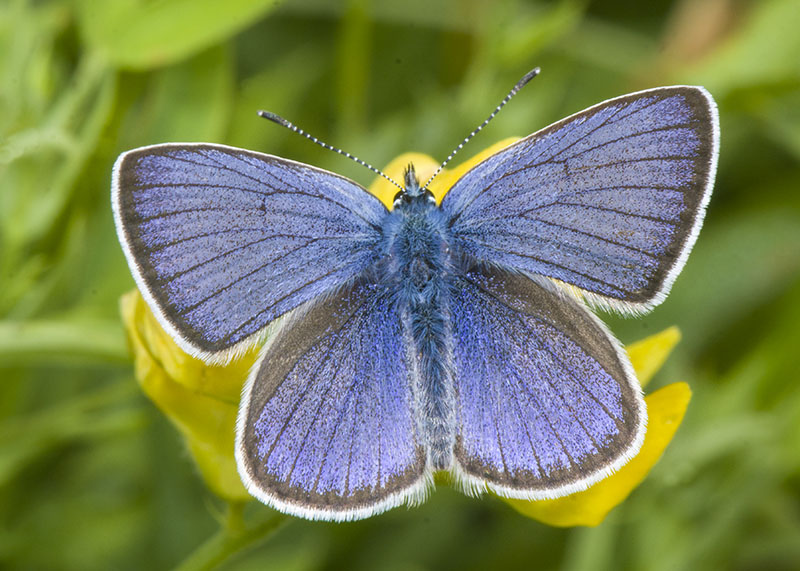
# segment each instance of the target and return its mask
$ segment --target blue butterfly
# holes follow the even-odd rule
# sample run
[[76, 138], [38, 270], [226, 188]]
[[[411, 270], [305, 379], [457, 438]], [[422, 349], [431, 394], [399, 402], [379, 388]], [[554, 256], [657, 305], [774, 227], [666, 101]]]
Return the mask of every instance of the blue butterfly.
[[[211, 362], [223, 362], [267, 336], [261, 357], [244, 388], [237, 425], [236, 456], [242, 480], [254, 497], [281, 511], [306, 518], [341, 521], [367, 517], [398, 505], [420, 503], [432, 487], [434, 472], [445, 470], [466, 493], [492, 492], [510, 498], [549, 499], [583, 490], [617, 470], [639, 451], [645, 433], [646, 409], [637, 379], [622, 346], [584, 303], [624, 313], [642, 313], [661, 303], [684, 264], [700, 229], [715, 177], [719, 138], [716, 104], [702, 87], [676, 86], [646, 90], [602, 102], [508, 146], [474, 167], [452, 186], [439, 205], [409, 165], [391, 211], [354, 181], [301, 163], [251, 151], [207, 143], [171, 143], [138, 148], [122, 154], [114, 165], [112, 201], [117, 231], [136, 283], [162, 325], [188, 353]], [[499, 107], [539, 70], [533, 70], [512, 91]]]

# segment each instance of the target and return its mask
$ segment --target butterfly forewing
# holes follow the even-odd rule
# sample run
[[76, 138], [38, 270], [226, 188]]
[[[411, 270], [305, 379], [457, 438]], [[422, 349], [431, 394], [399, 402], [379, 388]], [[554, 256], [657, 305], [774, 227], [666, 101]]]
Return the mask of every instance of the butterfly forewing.
[[631, 94], [602, 103], [559, 122], [512, 145], [480, 163], [454, 184], [441, 205], [450, 218], [452, 232], [464, 251], [478, 259], [561, 280], [587, 291], [591, 299], [621, 310], [645, 311], [662, 300], [683, 264], [701, 224], [714, 180], [718, 142], [717, 114], [714, 102], [705, 90], [695, 87], [667, 87]]
[[418, 437], [409, 372], [406, 366], [401, 322], [396, 306], [381, 286], [360, 280], [323, 300], [283, 326], [269, 343], [262, 360], [249, 381], [240, 410], [237, 438], [237, 457], [243, 479], [253, 495], [282, 511], [314, 519], [343, 520], [365, 517], [408, 501], [421, 500], [431, 477], [426, 470], [426, 452]]
[[340, 176], [288, 160], [224, 146], [204, 144], [168, 144], [136, 149], [121, 155], [115, 166], [112, 199], [119, 236], [138, 284], [163, 324], [190, 353], [211, 358], [252, 337], [278, 316], [348, 280], [373, 262], [385, 207], [360, 186]]
[[468, 488], [482, 489], [484, 485], [505, 496], [532, 499], [553, 498], [581, 490], [618, 468], [638, 451], [644, 436], [646, 412], [641, 392], [626, 356], [599, 321], [575, 300], [542, 277], [534, 281], [522, 275], [494, 268], [474, 268], [454, 283], [452, 306], [455, 383], [459, 424], [455, 449], [456, 475]]

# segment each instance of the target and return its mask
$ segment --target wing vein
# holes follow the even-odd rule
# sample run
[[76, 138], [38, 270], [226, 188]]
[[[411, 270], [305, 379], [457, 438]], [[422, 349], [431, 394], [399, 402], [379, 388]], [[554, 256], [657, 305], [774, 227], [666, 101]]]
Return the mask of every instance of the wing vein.
[[[570, 206], [613, 213], [631, 217], [644, 219], [672, 226], [677, 224], [673, 221], [649, 215], [626, 211], [614, 208], [595, 205], [556, 200], [548, 205], [543, 205], [532, 208], [522, 213], [524, 215], [539, 209], [555, 205]], [[536, 220], [545, 221], [538, 218], [533, 218]]]
[[550, 347], [544, 346], [544, 350], [550, 354], [556, 363], [558, 363], [561, 367], [586, 394], [600, 406], [608, 417], [610, 419], [620, 428], [624, 425], [608, 408], [603, 402], [582, 383], [579, 380], [573, 368], [571, 367], [560, 358]]
[[[274, 235], [264, 236], [223, 252], [174, 274], [164, 281], [168, 283], [194, 270], [225, 257], [233, 253], [277, 237], [291, 237], [288, 235], [280, 235]], [[283, 253], [275, 258], [271, 258], [264, 264], [258, 267], [255, 271], [257, 271], [268, 265], [288, 256], [293, 253], [321, 240], [330, 238], [327, 237], [323, 238], [313, 238]], [[188, 309], [190, 310], [233, 285], [252, 274], [252, 272], [243, 275], [217, 290]]]
[[[630, 138], [648, 134], [668, 131], [683, 128], [689, 128], [693, 125], [690, 123], [680, 123], [636, 132], [605, 141], [577, 152], [558, 159], [553, 162], [562, 162], [602, 148], [609, 145], [623, 141]], [[545, 163], [538, 163], [532, 166], [538, 166]], [[560, 156], [564, 152], [559, 152], [556, 156]], [[650, 157], [654, 159], [659, 157]]]
[[[627, 109], [627, 107], [619, 107], [607, 117], [597, 125], [568, 145], [560, 149], [550, 157], [560, 154], [576, 145], [607, 125], [615, 123], [620, 120], [628, 117], [649, 107], [656, 102], [652, 102], [639, 109], [630, 112], [619, 117], [617, 117], [622, 111]], [[564, 139], [569, 133], [568, 129], [566, 135], [558, 139], [555, 144], [547, 147], [531, 158], [535, 160], [542, 156], [545, 152], [550, 150], [556, 144]], [[536, 166], [542, 164], [540, 161]]]
[[320, 276], [315, 277], [312, 281], [306, 282], [293, 289], [284, 295], [277, 299], [271, 304], [260, 311], [255, 315], [238, 326], [222, 339], [227, 340], [243, 329], [250, 323], [258, 319], [259, 317], [273, 308], [279, 303], [310, 284], [321, 279], [329, 276], [337, 272], [341, 268], [334, 268]]
[[[315, 194], [306, 192], [291, 184], [285, 180], [279, 179], [272, 173], [266, 169], [260, 172], [268, 175], [293, 190], [291, 193], [280, 189], [270, 184], [265, 181], [244, 173], [237, 171], [209, 156], [204, 154], [204, 156], [216, 163], [223, 169], [236, 174], [239, 174], [271, 189], [277, 193], [284, 193], [288, 195], [297, 194], [322, 199], [338, 206], [345, 210], [349, 213], [359, 218], [372, 228], [379, 230], [378, 226], [366, 218], [360, 213], [332, 198], [319, 193]], [[171, 156], [170, 158], [203, 167], [210, 168], [210, 165], [195, 161], [186, 158]], [[340, 178], [330, 173], [324, 173], [333, 178]], [[269, 194], [261, 192], [261, 195], [269, 196]], [[236, 156], [228, 154], [227, 156]], [[363, 192], [368, 195], [367, 191]]]
[[352, 389], [355, 385], [357, 381], [355, 379], [347, 390], [347, 395], [338, 415], [337, 419], [333, 426], [333, 430], [327, 445], [325, 454], [322, 459], [317, 477], [314, 484], [314, 490], [319, 493], [318, 487], [321, 476], [329, 457], [333, 442], [337, 435], [341, 426], [344, 415], [348, 408], [354, 393]]
[[[163, 250], [169, 247], [185, 242], [202, 238], [220, 235], [260, 231], [264, 230], [263, 226], [257, 227], [247, 227], [209, 232], [187, 236], [165, 243], [153, 248], [148, 248], [147, 251], [151, 253], [155, 253]], [[262, 237], [263, 239], [280, 238], [298, 238], [312, 240], [314, 236], [298, 234], [286, 234], [281, 233], [277, 234], [270, 234]], [[331, 236], [328, 238], [352, 238], [349, 236]]]
[[[300, 405], [314, 386], [313, 382], [309, 381], [305, 385], [303, 392], [294, 404], [290, 413], [287, 415], [281, 428], [278, 432], [268, 452], [263, 459], [265, 463], [270, 457], [291, 421]], [[310, 378], [315, 379], [317, 374], [327, 361], [336, 346], [335, 339], [328, 347], [317, 363]], [[297, 460], [305, 445], [308, 435], [315, 424], [319, 415], [317, 414], [307, 430], [289, 473], [289, 478], [293, 472]], [[351, 313], [342, 325], [336, 332], [340, 331], [353, 319], [358, 307], [352, 309]], [[331, 382], [326, 389], [320, 400], [320, 404], [317, 409], [318, 414], [325, 397], [334, 385]], [[341, 363], [336, 363], [336, 372], [341, 367]], [[284, 379], [288, 377], [294, 367], [289, 372]]]
[[563, 269], [583, 277], [590, 281], [605, 285], [615, 290], [623, 292], [627, 290], [621, 290], [617, 285], [600, 279], [567, 266], [550, 261], [545, 260], [537, 256], [530, 254], [498, 247], [488, 243], [476, 240], [473, 240], [474, 243], [484, 246], [489, 249], [502, 253], [527, 258], [539, 262], [546, 266], [552, 266]]
[[[645, 250], [632, 246], [594, 234], [565, 225], [550, 221], [537, 218], [532, 219], [544, 224], [568, 230], [612, 244], [640, 253], [657, 260], [657, 256]], [[493, 233], [511, 236], [516, 236], [524, 239], [530, 237], [526, 234], [502, 229], [497, 229]], [[579, 248], [575, 247], [575, 251], [580, 251], [589, 254], [596, 254], [593, 251], [585, 248]], [[561, 245], [561, 243], [553, 240], [548, 241]], [[536, 239], [541, 241], [541, 238]]]

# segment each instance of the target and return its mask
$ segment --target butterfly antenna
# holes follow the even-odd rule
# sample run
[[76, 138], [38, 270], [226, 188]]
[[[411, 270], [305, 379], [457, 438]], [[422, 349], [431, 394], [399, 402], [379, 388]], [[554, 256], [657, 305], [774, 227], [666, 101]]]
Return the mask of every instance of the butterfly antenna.
[[311, 135], [287, 120], [272, 112], [260, 110], [258, 115], [295, 132], [305, 137], [314, 143], [326, 149], [333, 151], [354, 161], [386, 179], [401, 190], [405, 190], [402, 186], [375, 167], [343, 150], [328, 144]]
[[425, 190], [433, 180], [456, 154], [460, 150], [498, 114], [500, 110], [504, 107], [519, 90], [540, 73], [540, 68], [536, 67], [530, 71], [521, 79], [520, 79], [488, 117], [476, 128], [456, 147], [422, 187]]

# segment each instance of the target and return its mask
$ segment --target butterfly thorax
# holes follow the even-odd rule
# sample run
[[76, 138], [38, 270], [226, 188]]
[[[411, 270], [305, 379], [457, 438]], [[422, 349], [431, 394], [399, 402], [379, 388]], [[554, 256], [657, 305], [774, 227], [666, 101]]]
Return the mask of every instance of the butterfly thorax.
[[387, 281], [395, 287], [394, 295], [402, 321], [408, 349], [407, 361], [411, 372], [415, 403], [420, 413], [416, 415], [420, 421], [417, 429], [429, 452], [429, 462], [434, 469], [447, 469], [451, 464], [455, 423], [452, 375], [451, 369], [452, 355], [447, 279], [452, 267], [446, 220], [429, 190], [420, 188], [411, 165], [405, 176], [406, 188], [395, 197], [394, 208], [388, 216], [384, 234]]

